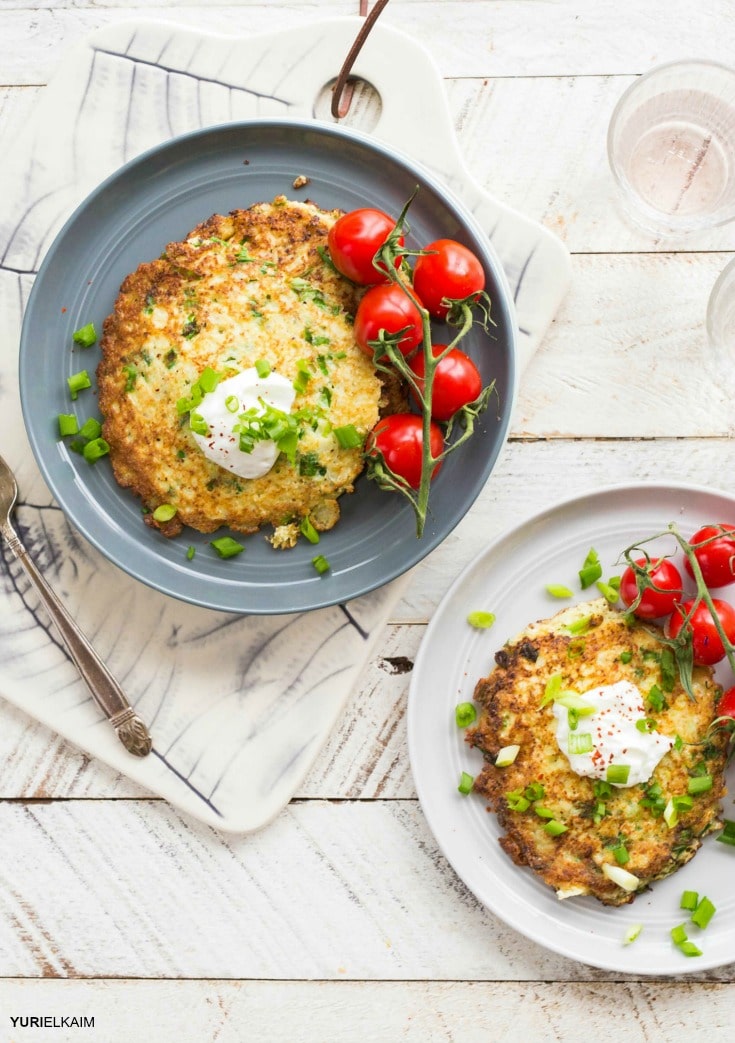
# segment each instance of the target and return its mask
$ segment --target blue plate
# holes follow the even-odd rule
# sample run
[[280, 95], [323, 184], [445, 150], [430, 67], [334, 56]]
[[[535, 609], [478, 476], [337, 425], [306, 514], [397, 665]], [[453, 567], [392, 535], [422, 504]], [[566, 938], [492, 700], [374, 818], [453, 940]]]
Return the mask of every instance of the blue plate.
[[[25, 315], [20, 346], [20, 392], [25, 423], [36, 460], [53, 495], [74, 526], [111, 561], [137, 579], [166, 594], [203, 607], [247, 614], [277, 614], [308, 610], [348, 601], [393, 580], [421, 560], [449, 534], [473, 503], [488, 478], [508, 432], [516, 379], [515, 317], [504, 273], [485, 233], [459, 202], [425, 170], [362, 134], [311, 121], [255, 120], [208, 128], [173, 139], [141, 155], [108, 178], [78, 207], [52, 244], [36, 278]], [[191, 530], [171, 541], [143, 524], [138, 498], [117, 486], [107, 459], [90, 466], [58, 441], [56, 416], [70, 411], [66, 378], [83, 367], [93, 375], [99, 360], [98, 348], [71, 348], [73, 330], [93, 321], [99, 331], [112, 308], [124, 277], [214, 213], [223, 213], [283, 194], [291, 198], [308, 198], [324, 209], [376, 206], [396, 216], [418, 184], [420, 190], [411, 206], [409, 246], [417, 247], [441, 236], [462, 241], [479, 256], [485, 269], [495, 326], [488, 335], [477, 325], [462, 343], [480, 369], [485, 385], [494, 379], [499, 393], [477, 425], [474, 437], [447, 461], [432, 485], [430, 512], [423, 538], [417, 539], [412, 508], [402, 496], [386, 493], [362, 476], [353, 494], [341, 497], [342, 520], [321, 538], [318, 550], [330, 561], [331, 571], [320, 577], [310, 563], [315, 550], [305, 542], [288, 551], [274, 550], [261, 533], [246, 538], [246, 551], [233, 560], [217, 559], [207, 537]], [[89, 413], [89, 400], [81, 396], [76, 404], [82, 422]], [[296, 191], [292, 183], [299, 174], [309, 178], [308, 188]], [[192, 561], [184, 553], [191, 543], [197, 550]]]

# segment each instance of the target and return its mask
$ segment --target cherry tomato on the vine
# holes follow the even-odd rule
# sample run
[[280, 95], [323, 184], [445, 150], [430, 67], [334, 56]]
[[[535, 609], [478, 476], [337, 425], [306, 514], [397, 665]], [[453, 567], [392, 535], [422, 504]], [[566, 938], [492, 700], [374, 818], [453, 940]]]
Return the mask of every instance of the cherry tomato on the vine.
[[[432, 386], [432, 418], [441, 421], [447, 421], [462, 407], [476, 400], [482, 392], [482, 379], [477, 367], [471, 358], [457, 348], [452, 348], [436, 366]], [[408, 363], [417, 380], [417, 384], [422, 394], [424, 389], [425, 363], [424, 352], [417, 352]], [[435, 358], [446, 350], [446, 345], [434, 344], [431, 349]]]
[[432, 316], [443, 319], [448, 315], [449, 307], [443, 300], [455, 301], [476, 300], [485, 288], [485, 273], [481, 263], [474, 253], [462, 244], [450, 239], [439, 239], [429, 244], [417, 259], [414, 268], [413, 285], [424, 306]]
[[[708, 588], [718, 588], [735, 582], [735, 525], [705, 525], [693, 535], [689, 541]], [[685, 567], [689, 575], [693, 575], [690, 563], [686, 558]]]
[[[690, 621], [686, 625], [691, 632], [694, 663], [700, 665], [712, 665], [721, 661], [725, 655], [725, 649], [709, 609], [703, 600], [696, 605]], [[728, 641], [735, 644], [735, 607], [720, 599], [712, 599], [715, 610]], [[685, 617], [695, 603], [695, 599], [687, 599], [676, 606], [665, 626], [665, 635], [670, 638], [676, 638], [683, 628]]]
[[726, 691], [723, 694], [717, 705], [716, 710], [718, 716], [725, 716], [735, 718], [735, 687], [731, 687]]
[[[633, 611], [638, 618], [653, 619], [669, 615], [673, 610], [676, 603], [681, 599], [683, 591], [681, 574], [675, 565], [666, 558], [651, 561], [646, 569], [649, 579], [659, 589], [645, 588], [639, 603]], [[636, 575], [632, 567], [628, 566], [622, 574], [619, 593], [622, 601], [626, 606], [632, 605], [638, 595]], [[639, 558], [634, 561], [640, 567], [646, 567], [646, 558]]]
[[[361, 285], [371, 285], [388, 282], [389, 277], [386, 271], [381, 272], [374, 267], [373, 259], [395, 227], [395, 221], [383, 211], [372, 208], [360, 208], [342, 215], [329, 230], [328, 237], [329, 254], [336, 268], [349, 279]], [[402, 246], [404, 241], [401, 236], [397, 242]], [[400, 266], [400, 258], [396, 258], [396, 267]]]
[[421, 313], [413, 301], [397, 283], [372, 286], [364, 295], [358, 306], [354, 323], [354, 338], [363, 352], [372, 357], [375, 351], [368, 342], [378, 339], [381, 328], [389, 335], [393, 335], [406, 328], [405, 332], [397, 346], [401, 353], [407, 356], [413, 353], [423, 338], [423, 326]]
[[[421, 481], [423, 450], [423, 435], [422, 418], [415, 414], [391, 414], [380, 420], [373, 429], [367, 441], [367, 452], [375, 454], [375, 450], [379, 451], [389, 469], [398, 476], [404, 479], [411, 488], [418, 489]], [[437, 458], [441, 453], [444, 446], [443, 434], [440, 427], [432, 421], [430, 429], [430, 448], [432, 457]], [[435, 478], [441, 467], [441, 462], [432, 471], [431, 480]]]

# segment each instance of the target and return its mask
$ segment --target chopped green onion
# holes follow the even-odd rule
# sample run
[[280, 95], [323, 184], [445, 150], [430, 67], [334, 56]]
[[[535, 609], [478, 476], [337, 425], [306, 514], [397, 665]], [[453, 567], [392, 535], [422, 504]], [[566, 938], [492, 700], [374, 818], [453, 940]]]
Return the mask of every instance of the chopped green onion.
[[640, 879], [636, 876], [618, 865], [614, 865], [610, 863], [604, 862], [601, 867], [604, 875], [619, 887], [628, 892], [634, 892], [640, 885]]
[[96, 418], [89, 418], [82, 426], [78, 432], [81, 437], [91, 441], [98, 438], [101, 434], [102, 429], [101, 424]]
[[626, 864], [629, 860], [630, 856], [626, 846], [623, 842], [611, 849], [616, 862], [620, 865]]
[[691, 794], [700, 794], [709, 791], [713, 785], [712, 775], [706, 774], [696, 777], [690, 778], [688, 782], [688, 792]]
[[657, 723], [653, 718], [641, 718], [635, 721], [635, 726], [638, 731], [642, 733], [649, 733], [655, 730]]
[[319, 534], [308, 516], [306, 516], [301, 520], [300, 527], [300, 531], [311, 544], [315, 544], [319, 542], [320, 539]]
[[626, 785], [630, 772], [630, 766], [622, 764], [612, 764], [608, 766], [606, 773], [606, 781], [612, 784]]
[[589, 627], [592, 620], [592, 616], [584, 616], [570, 624], [568, 624], [565, 628], [570, 634], [577, 635], [584, 633]]
[[459, 703], [455, 708], [455, 720], [458, 727], [465, 728], [472, 724], [476, 719], [477, 715], [475, 706], [470, 702]]
[[110, 450], [110, 445], [101, 437], [87, 442], [82, 449], [82, 454], [89, 463], [93, 463], [102, 457], [108, 454]]
[[225, 398], [225, 406], [228, 411], [232, 413], [236, 413], [239, 408], [239, 399], [234, 395], [230, 395]]
[[477, 629], [488, 629], [494, 624], [496, 617], [494, 613], [480, 610], [476, 610], [469, 613], [466, 618], [469, 625]]
[[324, 555], [318, 555], [312, 559], [312, 565], [320, 575], [326, 573], [330, 568], [330, 564]]
[[87, 370], [82, 370], [67, 378], [67, 383], [73, 400], [76, 400], [79, 391], [92, 387], [90, 378]]
[[685, 812], [691, 810], [693, 806], [693, 799], [691, 795], [679, 795], [672, 798], [674, 806], [678, 812]]
[[520, 745], [510, 745], [502, 748], [499, 752], [495, 762], [495, 766], [500, 768], [507, 767], [514, 763], [520, 750]]
[[569, 598], [573, 596], [573, 591], [567, 586], [556, 584], [548, 584], [545, 589], [551, 596], [560, 599]]
[[685, 890], [682, 894], [680, 901], [680, 908], [686, 910], [693, 911], [696, 909], [699, 899], [698, 893], [690, 890]]
[[536, 804], [534, 808], [535, 813], [541, 818], [549, 820], [553, 820], [555, 817], [555, 812], [548, 808], [542, 805]]
[[618, 601], [619, 595], [618, 590], [612, 585], [601, 580], [598, 580], [596, 584], [597, 588], [603, 596], [610, 604], [614, 604]]
[[545, 823], [543, 828], [545, 832], [552, 836], [559, 836], [567, 831], [568, 827], [562, 823], [554, 819], [552, 819]]
[[674, 750], [679, 751], [683, 748], [684, 742], [680, 735], [677, 734], [675, 737], [673, 747]]
[[731, 846], [735, 846], [735, 821], [731, 820], [724, 820], [723, 828], [721, 832], [717, 834], [716, 840], [723, 843]]
[[620, 654], [619, 659], [621, 663], [626, 664], [630, 663], [633, 657], [633, 653], [629, 650], [625, 650]]
[[670, 929], [670, 933], [673, 943], [679, 946], [688, 939], [687, 932], [685, 924], [680, 924]]
[[311, 378], [311, 374], [304, 360], [299, 360], [297, 364], [298, 368], [297, 374], [292, 383], [292, 385], [297, 394], [301, 394], [305, 392]]
[[254, 366], [259, 377], [264, 378], [270, 374], [271, 370], [271, 365], [267, 360], [261, 359], [255, 360]]
[[561, 673], [557, 673], [550, 676], [547, 680], [545, 687], [544, 695], [541, 700], [540, 707], [544, 706], [551, 702], [556, 700], [562, 689], [563, 677]]
[[690, 957], [702, 956], [702, 952], [693, 942], [686, 940], [678, 946], [683, 955]]
[[348, 424], [343, 426], [334, 428], [333, 433], [341, 448], [346, 449], [353, 449], [361, 446], [364, 440], [353, 424]]
[[463, 770], [458, 787], [458, 791], [464, 795], [470, 794], [474, 783], [474, 777]]
[[658, 685], [654, 684], [649, 691], [647, 695], [646, 700], [655, 712], [661, 712], [665, 706], [665, 701], [663, 693]]
[[189, 421], [190, 429], [195, 433], [206, 437], [209, 433], [209, 428], [205, 419], [198, 413], [191, 411]]
[[663, 814], [663, 819], [670, 830], [678, 823], [678, 809], [675, 804], [673, 798], [670, 798], [665, 806]]
[[703, 897], [698, 903], [695, 910], [692, 915], [691, 919], [694, 924], [704, 930], [708, 926], [716, 912], [716, 908], [709, 898]]
[[79, 431], [78, 421], [74, 415], [66, 414], [58, 414], [58, 423], [59, 433], [61, 437], [64, 437], [77, 434]]
[[567, 658], [571, 659], [575, 659], [582, 656], [585, 650], [586, 644], [584, 640], [578, 638], [570, 641], [567, 647]]
[[221, 375], [207, 365], [202, 372], [197, 382], [204, 393], [209, 393], [215, 390], [221, 379]]
[[582, 589], [586, 589], [602, 577], [602, 569], [598, 555], [594, 548], [591, 548], [586, 557], [582, 568], [579, 572], [579, 578]]
[[156, 507], [153, 512], [153, 519], [158, 522], [165, 523], [171, 520], [176, 515], [177, 511], [173, 505], [165, 503]]
[[568, 690], [564, 690], [556, 697], [554, 701], [566, 709], [575, 711], [577, 717], [584, 717], [592, 715], [596, 712], [595, 707], [587, 702], [575, 692]]
[[84, 347], [90, 347], [96, 342], [97, 336], [94, 324], [89, 322], [73, 333], [73, 341], [78, 344]]
[[520, 791], [512, 791], [505, 794], [507, 804], [510, 810], [518, 812], [524, 812], [530, 807], [531, 801]]
[[642, 931], [644, 925], [638, 924], [630, 926], [626, 931], [624, 936], [623, 943], [625, 945], [631, 944], [638, 938]]
[[189, 545], [187, 550], [186, 555], [187, 560], [191, 561], [194, 557], [196, 552], [194, 545]]
[[531, 801], [542, 799], [545, 794], [545, 787], [539, 782], [533, 782], [528, 785], [524, 791], [524, 796]]
[[574, 732], [569, 735], [568, 744], [568, 751], [570, 755], [579, 755], [591, 752], [593, 749], [593, 745], [591, 733], [582, 733]]
[[211, 541], [211, 545], [220, 557], [225, 559], [233, 557], [245, 550], [244, 546], [229, 536], [225, 536]]

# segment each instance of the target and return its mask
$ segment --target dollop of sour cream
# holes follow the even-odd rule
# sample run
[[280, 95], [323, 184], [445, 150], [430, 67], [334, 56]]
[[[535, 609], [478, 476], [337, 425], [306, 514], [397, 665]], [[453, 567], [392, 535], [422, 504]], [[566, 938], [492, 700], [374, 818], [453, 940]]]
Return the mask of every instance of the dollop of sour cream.
[[[647, 718], [642, 694], [635, 684], [624, 680], [610, 685], [599, 686], [580, 695], [584, 703], [594, 707], [594, 713], [579, 717], [576, 729], [571, 731], [568, 710], [559, 703], [554, 703], [553, 710], [557, 722], [556, 737], [560, 750], [565, 754], [573, 771], [579, 775], [605, 780], [610, 765], [628, 765], [629, 772], [626, 783], [611, 783], [621, 788], [631, 786], [648, 781], [662, 758], [673, 746], [674, 740], [655, 731], [638, 730], [636, 722]], [[591, 735], [592, 749], [584, 753], [569, 753], [569, 735], [586, 733]]]
[[292, 383], [284, 377], [273, 372], [261, 377], [255, 367], [251, 367], [219, 382], [215, 388], [204, 396], [196, 411], [206, 422], [209, 434], [205, 435], [192, 432], [204, 455], [218, 465], [243, 478], [252, 479], [268, 474], [279, 454], [277, 444], [269, 439], [256, 442], [251, 452], [247, 453], [240, 449], [238, 433], [233, 430], [241, 413], [253, 408], [263, 413], [262, 402], [288, 414], [296, 396]]

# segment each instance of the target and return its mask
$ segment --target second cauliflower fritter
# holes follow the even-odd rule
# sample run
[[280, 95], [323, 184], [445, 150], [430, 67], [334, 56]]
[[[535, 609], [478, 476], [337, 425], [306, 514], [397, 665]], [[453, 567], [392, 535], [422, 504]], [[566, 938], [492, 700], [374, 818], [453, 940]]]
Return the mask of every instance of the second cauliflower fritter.
[[[499, 842], [516, 864], [532, 868], [561, 898], [590, 894], [609, 906], [625, 904], [653, 881], [669, 875], [693, 857], [706, 834], [719, 828], [719, 803], [725, 792], [724, 775], [727, 739], [721, 732], [707, 736], [721, 691], [709, 668], [694, 668], [694, 702], [685, 693], [676, 670], [651, 626], [632, 621], [601, 599], [562, 610], [552, 618], [534, 623], [497, 653], [495, 670], [476, 684], [475, 699], [480, 709], [478, 724], [467, 731], [467, 742], [483, 751], [487, 763], [473, 786], [496, 814], [504, 833]], [[576, 774], [558, 744], [553, 706], [543, 702], [550, 676], [561, 673], [564, 689], [580, 694], [624, 680], [636, 686], [643, 696], [647, 725], [675, 741], [647, 782], [623, 788]], [[622, 868], [640, 881], [633, 891], [624, 889], [604, 872], [604, 865]], [[506, 767], [494, 766], [499, 750], [512, 744], [521, 747], [513, 764]], [[694, 795], [689, 792], [691, 778], [711, 778], [711, 786]], [[565, 830], [552, 836], [545, 827], [552, 816]], [[669, 802], [676, 802], [677, 816], [671, 816]]]
[[[325, 254], [328, 230], [339, 213], [282, 197], [225, 215], [215, 215], [194, 229], [184, 241], [169, 244], [161, 258], [142, 265], [124, 280], [114, 311], [104, 323], [98, 378], [103, 425], [115, 478], [141, 498], [149, 523], [174, 536], [185, 524], [207, 534], [224, 525], [247, 534], [268, 523], [277, 528], [272, 542], [284, 546], [294, 543], [300, 519], [308, 516], [317, 529], [330, 529], [339, 518], [338, 496], [350, 490], [363, 467], [362, 446], [342, 447], [333, 430], [351, 424], [362, 439], [372, 429], [389, 394], [368, 359], [353, 342], [352, 319], [361, 291], [334, 270]], [[207, 368], [224, 377], [255, 365], [264, 362], [298, 388], [293, 408], [299, 424], [297, 450], [289, 459], [282, 453], [268, 474], [247, 480], [209, 460], [198, 447], [180, 405]], [[174, 517], [158, 523], [152, 512], [163, 503], [176, 509]]]

